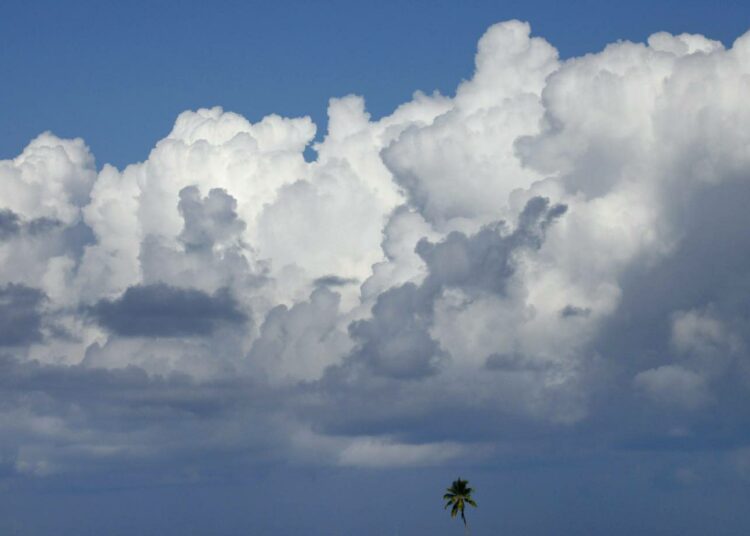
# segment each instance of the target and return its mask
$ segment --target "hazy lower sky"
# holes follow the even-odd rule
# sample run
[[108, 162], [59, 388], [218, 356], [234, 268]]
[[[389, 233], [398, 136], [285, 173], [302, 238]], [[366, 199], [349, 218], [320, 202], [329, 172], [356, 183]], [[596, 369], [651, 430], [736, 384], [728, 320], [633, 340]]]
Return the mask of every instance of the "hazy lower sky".
[[539, 2], [279, 3], [17, 3], [0, 6], [0, 423], [0, 533], [26, 535], [459, 535], [464, 528], [442, 508], [442, 492], [457, 476], [470, 480], [479, 507], [466, 512], [473, 534], [738, 536], [750, 530], [750, 101], [750, 8], [740, 2], [580, 3], [560, 6]]

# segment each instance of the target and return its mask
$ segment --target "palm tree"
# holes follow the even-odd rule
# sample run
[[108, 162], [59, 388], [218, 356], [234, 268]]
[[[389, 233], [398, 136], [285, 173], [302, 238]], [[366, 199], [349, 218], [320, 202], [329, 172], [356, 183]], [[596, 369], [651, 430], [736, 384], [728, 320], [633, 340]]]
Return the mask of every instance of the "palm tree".
[[468, 532], [468, 526], [464, 511], [466, 503], [476, 508], [478, 506], [471, 496], [473, 489], [468, 486], [468, 481], [463, 480], [459, 477], [457, 480], [453, 481], [451, 487], [447, 488], [446, 492], [443, 499], [447, 501], [444, 508], [452, 507], [451, 512], [451, 517], [454, 518], [460, 513], [461, 517], [465, 526], [466, 535]]

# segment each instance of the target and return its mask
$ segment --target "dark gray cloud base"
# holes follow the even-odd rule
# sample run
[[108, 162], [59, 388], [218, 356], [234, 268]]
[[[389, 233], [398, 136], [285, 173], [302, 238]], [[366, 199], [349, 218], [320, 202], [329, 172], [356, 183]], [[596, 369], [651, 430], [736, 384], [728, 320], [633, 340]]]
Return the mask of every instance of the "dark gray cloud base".
[[223, 324], [241, 324], [247, 317], [239, 310], [236, 302], [225, 288], [211, 295], [196, 289], [173, 287], [164, 283], [130, 287], [116, 300], [103, 300], [95, 304], [90, 311], [98, 323], [118, 335], [129, 337], [185, 337], [210, 335]]
[[42, 323], [42, 307], [45, 297], [43, 291], [22, 285], [12, 283], [0, 288], [0, 346], [14, 346], [25, 345], [39, 341], [42, 337], [41, 327]]

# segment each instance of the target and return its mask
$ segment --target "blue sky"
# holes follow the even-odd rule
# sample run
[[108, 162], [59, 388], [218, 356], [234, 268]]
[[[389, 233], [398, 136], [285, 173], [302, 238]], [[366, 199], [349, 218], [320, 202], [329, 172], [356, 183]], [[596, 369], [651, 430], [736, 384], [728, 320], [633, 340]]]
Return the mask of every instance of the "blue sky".
[[418, 89], [451, 94], [458, 80], [470, 76], [476, 41], [490, 23], [515, 18], [532, 22], [533, 32], [548, 39], [566, 57], [597, 51], [606, 44], [621, 39], [642, 41], [654, 31], [701, 33], [729, 44], [747, 28], [750, 9], [743, 0], [725, 0], [720, 7], [705, 1], [554, 2], [544, 1], [456, 1], [370, 2], [351, 1], [209, 2], [24, 2], [4, 1], [0, 27], [0, 68], [6, 81], [0, 88], [0, 156], [11, 157], [33, 137], [46, 129], [67, 137], [83, 136], [101, 164], [108, 162], [120, 166], [145, 159], [151, 146], [168, 132], [176, 115], [183, 110], [218, 105], [254, 120], [273, 112], [286, 116], [310, 115], [324, 134], [328, 98], [355, 93], [366, 97], [368, 109], [376, 118], [386, 114]]
[[474, 534], [732, 536], [750, 531], [750, 151], [750, 10], [748, 2], [464, 2], [4, 2], [0, 13], [0, 535], [447, 535], [464, 530], [442, 507], [443, 490], [460, 475], [474, 487], [479, 508], [466, 512]]

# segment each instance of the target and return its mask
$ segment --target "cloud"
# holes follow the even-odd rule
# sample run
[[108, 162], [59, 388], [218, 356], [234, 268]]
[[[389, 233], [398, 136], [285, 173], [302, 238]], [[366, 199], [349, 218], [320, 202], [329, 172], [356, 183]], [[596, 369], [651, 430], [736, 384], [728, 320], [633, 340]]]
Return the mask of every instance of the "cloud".
[[232, 297], [225, 290], [212, 296], [198, 290], [173, 287], [166, 284], [154, 284], [129, 287], [117, 300], [103, 300], [91, 307], [91, 313], [101, 325], [118, 335], [129, 337], [168, 337], [201, 336], [209, 335], [223, 323], [242, 323], [246, 317], [238, 308]]
[[41, 328], [42, 320], [42, 314], [41, 307], [45, 298], [44, 293], [37, 289], [17, 284], [10, 284], [0, 288], [0, 346], [16, 346], [29, 344], [41, 340], [42, 336]]
[[37, 218], [27, 222], [23, 222], [18, 214], [9, 209], [5, 209], [0, 212], [0, 240], [6, 240], [17, 237], [22, 233], [32, 236], [42, 235], [54, 230], [62, 225], [60, 221], [54, 219], [43, 217]]
[[269, 311], [260, 329], [260, 336], [254, 341], [248, 357], [253, 366], [259, 368], [273, 381], [283, 381], [318, 380], [328, 366], [336, 363], [338, 359], [350, 349], [351, 343], [343, 330], [337, 327], [340, 302], [340, 296], [326, 287], [320, 287], [313, 291], [308, 301], [298, 303], [290, 308], [284, 305], [279, 305]]
[[244, 222], [239, 219], [236, 212], [237, 205], [236, 200], [221, 189], [212, 189], [206, 198], [202, 200], [198, 188], [193, 185], [182, 189], [179, 193], [180, 200], [178, 208], [185, 222], [184, 227], [178, 238], [184, 243], [187, 250], [201, 250], [207, 248], [211, 248], [216, 244], [241, 233], [245, 228]]
[[587, 308], [583, 308], [577, 307], [573, 305], [566, 305], [560, 312], [561, 317], [565, 318], [581, 316], [587, 316], [591, 314], [591, 310]]
[[658, 402], [673, 405], [687, 409], [693, 409], [707, 404], [710, 400], [706, 389], [705, 380], [698, 374], [679, 366], [671, 365], [666, 365], [656, 368], [641, 372], [634, 379], [636, 387], [643, 390], [645, 394]]
[[501, 222], [486, 226], [471, 237], [455, 230], [437, 245], [423, 239], [418, 242], [415, 250], [425, 263], [428, 273], [420, 286], [409, 283], [390, 289], [379, 296], [372, 310], [372, 319], [354, 322], [350, 327], [350, 334], [359, 344], [359, 356], [378, 373], [403, 378], [413, 378], [432, 374], [448, 355], [429, 334], [433, 324], [433, 310], [440, 293], [447, 289], [460, 289], [470, 292], [504, 293], [506, 283], [514, 271], [514, 250], [524, 247], [540, 247], [546, 227], [565, 212], [565, 205], [549, 206], [549, 200], [537, 197], [530, 200], [520, 215], [517, 228], [511, 233], [503, 236]]
[[[145, 160], [120, 169], [96, 163], [84, 142], [41, 133], [16, 158], [0, 161], [0, 344], [4, 349], [0, 412], [0, 462], [12, 472], [34, 475], [173, 459], [166, 472], [211, 465], [216, 453], [230, 453], [227, 468], [273, 459], [296, 463], [378, 467], [452, 464], [477, 447], [494, 461], [596, 445], [605, 450], [633, 444], [677, 450], [685, 445], [748, 447], [743, 429], [750, 382], [749, 228], [750, 172], [750, 33], [728, 48], [703, 36], [656, 33], [645, 43], [618, 41], [598, 52], [561, 61], [554, 47], [520, 21], [494, 24], [479, 41], [474, 73], [449, 96], [419, 92], [388, 115], [373, 120], [361, 96], [330, 99], [328, 132], [316, 143], [312, 120], [271, 115], [255, 123], [219, 107], [183, 112]], [[318, 158], [310, 162], [303, 153], [311, 146]], [[720, 434], [705, 424], [720, 418]]]
[[530, 37], [530, 25], [515, 20], [492, 27], [479, 41], [474, 78], [459, 85], [450, 110], [436, 118], [431, 124], [408, 129], [383, 152], [383, 159], [399, 185], [405, 189], [410, 200], [431, 223], [442, 225], [450, 219], [463, 218], [484, 223], [497, 219], [498, 212], [507, 206], [509, 194], [516, 188], [525, 188], [541, 177], [523, 166], [515, 154], [514, 141], [519, 137], [536, 133], [544, 110], [540, 97], [547, 77], [558, 67], [557, 51], [540, 37]]
[[18, 215], [10, 210], [6, 209], [0, 212], [0, 239], [6, 239], [14, 236], [19, 233], [21, 228]]
[[261, 410], [251, 400], [264, 400], [270, 403], [274, 397], [248, 379], [198, 382], [186, 375], [151, 376], [142, 369], [132, 366], [110, 370], [79, 365], [42, 365], [37, 362], [24, 362], [0, 355], [0, 399], [3, 409], [0, 415], [0, 422], [6, 432], [3, 436], [3, 451], [12, 453], [14, 475], [45, 476], [61, 473], [94, 475], [103, 471], [122, 477], [153, 474], [153, 460], [165, 468], [165, 476], [201, 452], [209, 453], [218, 448], [238, 463], [245, 449], [263, 447], [269, 455], [274, 447], [278, 449], [281, 431], [268, 410]]
[[419, 444], [401, 444], [379, 438], [361, 438], [342, 450], [339, 463], [345, 466], [374, 467], [394, 467], [405, 466], [410, 467], [426, 465], [438, 465], [467, 454], [469, 447], [453, 443]]
[[336, 287], [349, 285], [358, 283], [357, 279], [351, 278], [344, 278], [334, 275], [326, 275], [328, 276], [323, 276], [314, 280], [314, 285], [319, 286]]

